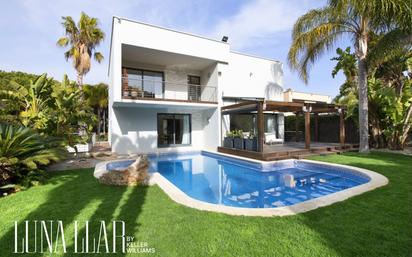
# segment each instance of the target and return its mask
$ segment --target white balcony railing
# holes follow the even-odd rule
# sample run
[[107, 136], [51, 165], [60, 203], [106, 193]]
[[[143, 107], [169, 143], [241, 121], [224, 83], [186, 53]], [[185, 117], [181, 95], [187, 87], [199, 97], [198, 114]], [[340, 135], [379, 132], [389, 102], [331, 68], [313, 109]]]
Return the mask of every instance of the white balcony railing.
[[122, 99], [136, 99], [171, 100], [195, 102], [206, 102], [217, 103], [217, 91], [216, 87], [211, 86], [188, 84], [179, 83], [157, 80], [149, 80], [124, 77], [122, 79]]

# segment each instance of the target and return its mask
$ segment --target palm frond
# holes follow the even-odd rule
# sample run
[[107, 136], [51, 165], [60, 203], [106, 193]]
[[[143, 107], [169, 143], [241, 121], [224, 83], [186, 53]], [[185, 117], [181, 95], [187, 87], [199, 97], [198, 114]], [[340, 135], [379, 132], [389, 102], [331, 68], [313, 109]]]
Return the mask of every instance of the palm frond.
[[370, 0], [366, 1], [352, 0], [329, 0], [328, 5], [340, 12], [348, 12], [353, 17], [362, 17], [368, 19], [370, 28], [382, 32], [390, 30], [394, 24], [400, 25], [405, 28], [407, 27], [412, 28], [412, 2], [409, 0]]
[[63, 47], [67, 46], [70, 40], [70, 39], [66, 37], [63, 37], [59, 39], [58, 40], [56, 44], [59, 46]]
[[[77, 25], [70, 16], [62, 17], [62, 25], [64, 28], [67, 36], [61, 38], [56, 42], [60, 46], [70, 46], [70, 49], [64, 53], [65, 60], [72, 59], [73, 67], [77, 70], [78, 74], [85, 75], [90, 69], [90, 60], [96, 47], [104, 40], [105, 33], [99, 28], [99, 22], [97, 18], [90, 17], [82, 11]], [[100, 63], [103, 59], [103, 54], [96, 52], [98, 53], [94, 53], [94, 58]]]
[[298, 72], [300, 78], [306, 83], [308, 82], [308, 71], [317, 59], [326, 51], [331, 50], [334, 45], [337, 38], [343, 33], [350, 32], [346, 25], [337, 17], [335, 11], [329, 8], [310, 10], [309, 12], [298, 19], [294, 26], [292, 33], [292, 43], [288, 55], [288, 62], [290, 67]]
[[94, 58], [99, 64], [102, 60], [103, 62], [104, 56], [99, 52], [95, 52], [94, 54]]
[[12, 181], [19, 183], [28, 178], [32, 175], [39, 174], [39, 169], [53, 161], [58, 161], [65, 157], [66, 150], [62, 147], [54, 143], [54, 138], [47, 138], [28, 128], [9, 124], [0, 124], [0, 164], [2, 168], [6, 167], [6, 169], [2, 169], [2, 172], [7, 172], [7, 176], [9, 177], [9, 181], [0, 181], [1, 184]]
[[399, 52], [405, 51], [405, 49], [410, 49], [412, 46], [412, 34], [406, 33], [400, 29], [395, 29], [385, 34], [384, 34], [382, 38], [378, 40], [377, 44], [373, 46], [373, 48], [368, 54], [367, 63], [368, 61], [368, 67], [373, 69], [375, 67], [399, 54]]

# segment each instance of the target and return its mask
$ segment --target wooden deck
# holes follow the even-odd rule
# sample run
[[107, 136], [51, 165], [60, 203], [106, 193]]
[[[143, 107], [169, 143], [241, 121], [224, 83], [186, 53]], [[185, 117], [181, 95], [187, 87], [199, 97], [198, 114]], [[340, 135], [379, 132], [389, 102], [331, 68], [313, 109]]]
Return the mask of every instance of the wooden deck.
[[280, 160], [293, 158], [298, 159], [304, 158], [313, 155], [319, 155], [339, 153], [346, 151], [349, 151], [357, 149], [358, 145], [350, 144], [346, 144], [342, 148], [339, 143], [320, 143], [312, 142], [310, 145], [310, 149], [305, 149], [305, 142], [288, 142], [283, 144], [269, 145], [265, 144], [263, 148], [263, 152], [256, 152], [222, 147], [218, 147], [218, 152], [240, 156], [259, 160], [268, 161]]

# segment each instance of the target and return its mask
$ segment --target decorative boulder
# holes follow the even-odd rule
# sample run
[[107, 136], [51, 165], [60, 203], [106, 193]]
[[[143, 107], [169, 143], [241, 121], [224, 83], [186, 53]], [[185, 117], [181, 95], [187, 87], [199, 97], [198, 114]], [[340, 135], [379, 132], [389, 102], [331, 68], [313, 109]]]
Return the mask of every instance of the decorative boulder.
[[146, 155], [139, 155], [135, 161], [130, 166], [125, 169], [121, 169], [111, 170], [99, 177], [99, 182], [110, 185], [131, 185], [146, 184], [148, 177], [148, 172], [149, 162]]

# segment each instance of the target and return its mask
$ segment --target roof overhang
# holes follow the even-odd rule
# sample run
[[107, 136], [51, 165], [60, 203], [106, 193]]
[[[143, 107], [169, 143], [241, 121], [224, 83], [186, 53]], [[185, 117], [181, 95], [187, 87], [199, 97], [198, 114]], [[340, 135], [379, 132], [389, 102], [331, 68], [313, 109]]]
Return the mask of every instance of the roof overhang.
[[338, 112], [346, 107], [340, 105], [323, 103], [314, 103], [294, 102], [272, 101], [245, 101], [240, 103], [239, 103], [222, 107], [221, 109], [223, 114], [248, 113], [252, 113], [257, 111], [259, 102], [263, 104], [263, 111], [281, 112], [285, 113], [286, 112], [300, 113], [301, 112], [308, 111], [311, 113], [334, 113]]
[[215, 60], [208, 59], [192, 56], [153, 49], [130, 45], [122, 44], [122, 57], [123, 65], [125, 62], [134, 63], [142, 63], [157, 66], [168, 69], [183, 69], [198, 70], [202, 70], [214, 64], [217, 64]]

